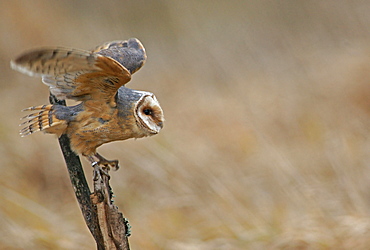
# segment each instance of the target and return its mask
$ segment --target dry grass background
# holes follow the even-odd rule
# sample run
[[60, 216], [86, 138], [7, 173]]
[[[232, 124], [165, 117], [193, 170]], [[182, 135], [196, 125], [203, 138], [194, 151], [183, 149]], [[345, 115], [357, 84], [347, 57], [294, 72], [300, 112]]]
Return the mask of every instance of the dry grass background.
[[[153, 138], [111, 143], [100, 148], [100, 152], [108, 158], [119, 158], [122, 168], [111, 176], [117, 204], [131, 222], [133, 234], [129, 241], [134, 249], [370, 249], [370, 143], [369, 136], [370, 112], [370, 1], [282, 1], [264, 0], [242, 1], [67, 1], [0, 1], [0, 97], [1, 101], [0, 140], [1, 173], [0, 184], [0, 249], [95, 249], [94, 242], [85, 225], [74, 197], [56, 138], [50, 135], [37, 134], [24, 138], [18, 136], [18, 125], [22, 107], [48, 103], [48, 91], [38, 78], [32, 78], [10, 70], [9, 61], [24, 50], [42, 46], [64, 46], [88, 49], [106, 41], [136, 37], [142, 41], [148, 51], [148, 60], [144, 68], [135, 74], [128, 87], [155, 92], [165, 112], [166, 120], [164, 130]], [[91, 170], [84, 159], [85, 173], [90, 181]]]

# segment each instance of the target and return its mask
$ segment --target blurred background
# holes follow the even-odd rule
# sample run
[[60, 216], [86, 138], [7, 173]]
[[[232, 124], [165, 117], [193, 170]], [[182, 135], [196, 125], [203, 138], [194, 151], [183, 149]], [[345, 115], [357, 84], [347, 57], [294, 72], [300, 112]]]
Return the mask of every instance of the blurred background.
[[[166, 122], [161, 134], [150, 138], [110, 143], [99, 148], [99, 152], [109, 159], [119, 159], [121, 167], [118, 172], [112, 172], [111, 183], [116, 196], [115, 201], [132, 226], [131, 249], [370, 249], [370, 235], [370, 2], [365, 0], [351, 1], [295, 1], [289, 0], [209, 1], [71, 1], [0, 1], [0, 98], [1, 102], [0, 139], [1, 174], [0, 183], [0, 249], [95, 249], [95, 243], [84, 222], [73, 192], [56, 136], [39, 133], [23, 138], [18, 135], [20, 119], [24, 114], [20, 110], [29, 106], [48, 104], [48, 90], [39, 78], [32, 78], [10, 69], [9, 61], [26, 50], [46, 46], [60, 46], [91, 49], [103, 42], [137, 37], [146, 46], [148, 61], [127, 86], [134, 89], [154, 92], [165, 112]], [[82, 159], [87, 178], [91, 185], [91, 168], [86, 160]]]

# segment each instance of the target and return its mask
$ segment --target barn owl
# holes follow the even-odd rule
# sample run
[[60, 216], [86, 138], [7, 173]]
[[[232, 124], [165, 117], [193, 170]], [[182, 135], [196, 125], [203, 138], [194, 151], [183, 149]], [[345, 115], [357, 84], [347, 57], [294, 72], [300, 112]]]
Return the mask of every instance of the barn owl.
[[132, 38], [128, 40], [108, 42], [91, 51], [78, 49], [58, 48], [47, 48], [34, 50], [24, 53], [11, 62], [12, 68], [28, 75], [42, 77], [43, 83], [49, 86], [50, 92], [60, 100], [69, 99], [75, 100], [80, 103], [74, 106], [48, 105], [34, 106], [24, 110], [34, 112], [24, 117], [23, 128], [20, 133], [23, 137], [38, 131], [60, 135], [65, 134], [69, 137], [72, 149], [78, 154], [85, 156], [92, 165], [118, 169], [118, 160], [107, 160], [96, 152], [97, 147], [109, 142], [151, 136], [159, 133], [163, 126], [164, 118], [162, 108], [153, 93], [125, 88], [125, 84], [130, 81], [132, 75], [142, 67], [146, 60], [146, 53], [144, 47], [138, 39]]

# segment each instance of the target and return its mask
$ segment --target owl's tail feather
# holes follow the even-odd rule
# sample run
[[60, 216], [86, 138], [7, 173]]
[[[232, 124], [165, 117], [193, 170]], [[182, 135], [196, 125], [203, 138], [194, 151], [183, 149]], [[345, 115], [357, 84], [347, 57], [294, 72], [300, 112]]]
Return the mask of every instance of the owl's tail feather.
[[32, 113], [21, 118], [21, 120], [26, 120], [20, 124], [20, 126], [26, 126], [20, 130], [20, 135], [23, 137], [31, 134], [38, 131], [44, 131], [48, 133], [54, 133], [60, 136], [64, 132], [67, 127], [67, 121], [58, 119], [55, 114], [53, 105], [42, 105], [38, 106], [35, 106], [27, 108], [21, 111], [33, 111], [38, 110], [39, 112]]

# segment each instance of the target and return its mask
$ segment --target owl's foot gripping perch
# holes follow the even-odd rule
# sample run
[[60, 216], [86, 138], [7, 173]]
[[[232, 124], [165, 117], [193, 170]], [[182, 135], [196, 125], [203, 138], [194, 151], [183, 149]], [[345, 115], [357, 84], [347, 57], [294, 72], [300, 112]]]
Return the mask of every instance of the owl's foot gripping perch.
[[[106, 159], [98, 153], [95, 153], [94, 156], [88, 156], [88, 158], [93, 167], [97, 166], [95, 165], [102, 166], [102, 169], [107, 170], [109, 171], [111, 168], [116, 171], [117, 170], [119, 169], [118, 160], [108, 160]], [[97, 158], [97, 162], [96, 160]]]
[[[108, 179], [110, 178], [109, 171], [112, 167], [113, 170], [118, 170], [119, 166], [118, 165], [118, 160], [116, 160], [110, 161], [101, 156], [101, 155], [97, 153], [92, 156], [88, 156], [87, 158], [88, 158], [91, 164], [94, 169], [94, 180], [98, 180], [100, 175], [101, 176], [104, 175], [108, 177]], [[97, 159], [98, 161], [95, 160]]]
[[111, 168], [116, 171], [117, 170], [119, 169], [118, 160], [108, 160], [101, 156], [100, 154], [96, 153], [95, 155], [98, 159], [99, 160], [98, 163], [99, 165], [103, 165], [108, 168]]

